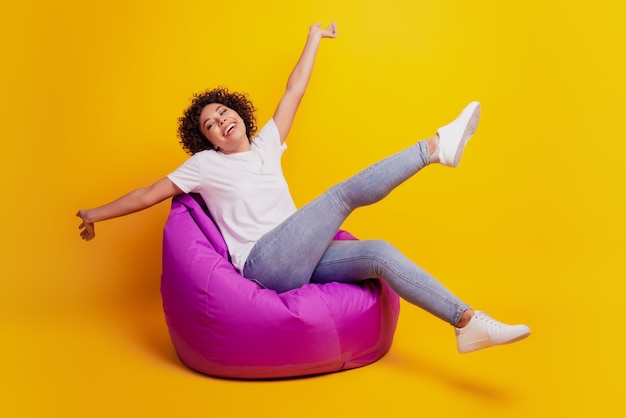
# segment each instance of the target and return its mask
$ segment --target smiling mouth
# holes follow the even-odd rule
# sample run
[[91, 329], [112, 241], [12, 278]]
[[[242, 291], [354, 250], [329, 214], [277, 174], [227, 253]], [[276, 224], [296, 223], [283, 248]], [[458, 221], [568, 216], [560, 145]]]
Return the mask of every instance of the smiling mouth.
[[227, 127], [225, 131], [225, 136], [228, 136], [235, 128], [235, 123], [233, 123]]

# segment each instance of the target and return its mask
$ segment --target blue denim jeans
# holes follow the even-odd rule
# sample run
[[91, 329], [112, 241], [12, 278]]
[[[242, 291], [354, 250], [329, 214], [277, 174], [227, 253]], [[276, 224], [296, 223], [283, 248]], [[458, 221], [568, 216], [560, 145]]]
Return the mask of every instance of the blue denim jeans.
[[429, 274], [407, 258], [391, 245], [383, 241], [332, 241], [335, 234], [349, 214], [356, 209], [380, 201], [396, 187], [430, 163], [427, 141], [420, 141], [415, 145], [378, 162], [346, 180], [330, 188], [323, 194], [297, 211], [278, 226], [266, 234], [255, 244], [244, 265], [243, 276], [255, 281], [268, 288], [283, 292], [300, 287], [307, 283], [347, 282], [352, 283], [374, 277], [380, 277], [401, 297], [411, 303], [454, 325], [460, 320], [462, 314], [469, 306], [460, 300]]

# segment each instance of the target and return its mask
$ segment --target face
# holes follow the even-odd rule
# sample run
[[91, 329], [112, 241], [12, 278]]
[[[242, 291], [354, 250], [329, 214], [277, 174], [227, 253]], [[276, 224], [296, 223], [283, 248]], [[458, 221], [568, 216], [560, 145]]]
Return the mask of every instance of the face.
[[248, 151], [250, 148], [250, 143], [247, 136], [246, 129], [243, 119], [233, 110], [219, 103], [213, 103], [204, 107], [201, 112], [199, 122], [201, 131], [208, 140], [220, 151], [226, 154]]

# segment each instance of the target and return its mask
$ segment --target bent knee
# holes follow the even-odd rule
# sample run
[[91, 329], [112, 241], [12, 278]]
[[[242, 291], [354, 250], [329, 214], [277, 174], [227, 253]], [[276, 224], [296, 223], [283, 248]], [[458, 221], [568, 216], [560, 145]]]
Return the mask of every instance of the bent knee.
[[376, 258], [381, 258], [385, 259], [396, 255], [399, 253], [395, 246], [386, 241], [382, 240], [365, 240], [361, 241], [364, 245], [364, 254]]

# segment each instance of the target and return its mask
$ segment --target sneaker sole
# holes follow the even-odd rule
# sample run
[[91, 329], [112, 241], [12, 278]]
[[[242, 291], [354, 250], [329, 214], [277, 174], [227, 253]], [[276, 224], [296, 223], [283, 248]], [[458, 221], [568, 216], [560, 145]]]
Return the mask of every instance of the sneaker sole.
[[477, 128], [480, 116], [480, 104], [477, 104], [472, 113], [467, 124], [461, 140], [455, 154], [453, 161], [453, 167], [458, 166], [466, 145], [469, 140], [475, 132]]
[[504, 345], [516, 342], [526, 338], [530, 335], [530, 332], [520, 335], [504, 342], [494, 342], [490, 339], [481, 340], [466, 344], [458, 346], [458, 351], [463, 354], [494, 346], [500, 345]]

